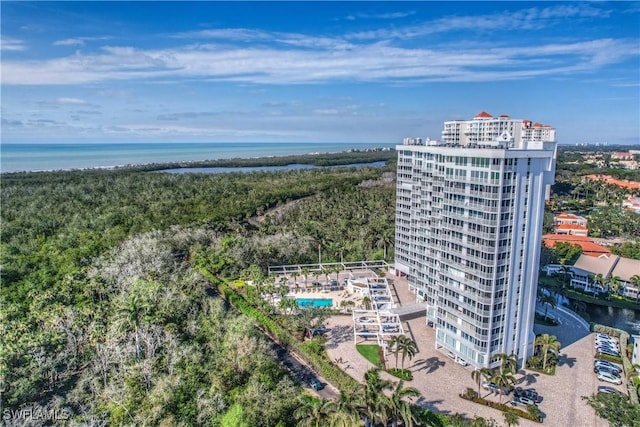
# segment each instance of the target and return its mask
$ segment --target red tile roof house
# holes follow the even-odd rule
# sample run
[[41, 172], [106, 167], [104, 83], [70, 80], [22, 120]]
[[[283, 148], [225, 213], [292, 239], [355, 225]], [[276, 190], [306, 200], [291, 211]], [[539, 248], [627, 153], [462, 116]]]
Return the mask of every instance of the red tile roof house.
[[640, 182], [625, 180], [619, 180], [607, 175], [584, 175], [583, 179], [598, 181], [600, 180], [606, 182], [604, 183], [615, 185], [632, 190], [640, 190]]
[[610, 256], [611, 252], [607, 247], [594, 243], [589, 237], [585, 236], [561, 234], [547, 234], [542, 237], [543, 242], [547, 248], [553, 248], [556, 242], [564, 242], [581, 246], [584, 255], [594, 257], [598, 257], [602, 255]]
[[554, 217], [554, 233], [581, 236], [588, 236], [587, 222], [587, 218], [573, 214], [562, 213]]
[[622, 206], [637, 213], [640, 213], [640, 197], [635, 197], [637, 198], [630, 198], [624, 201], [623, 200]]

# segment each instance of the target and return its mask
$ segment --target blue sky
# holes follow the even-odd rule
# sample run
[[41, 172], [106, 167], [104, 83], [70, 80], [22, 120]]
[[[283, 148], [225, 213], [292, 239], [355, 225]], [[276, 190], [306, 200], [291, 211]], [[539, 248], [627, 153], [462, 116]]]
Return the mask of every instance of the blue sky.
[[1, 108], [3, 142], [76, 142], [199, 141], [368, 142], [398, 144], [405, 136], [439, 137], [444, 120], [469, 119], [481, 111], [536, 121], [556, 127], [560, 143], [597, 142], [640, 144], [640, 2], [144, 2], [1, 2]]

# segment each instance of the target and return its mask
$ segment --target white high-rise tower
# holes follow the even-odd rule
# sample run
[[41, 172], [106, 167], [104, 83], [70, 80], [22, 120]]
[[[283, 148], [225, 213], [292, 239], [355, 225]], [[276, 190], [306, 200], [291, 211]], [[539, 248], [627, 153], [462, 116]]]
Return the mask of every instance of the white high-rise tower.
[[493, 117], [483, 111], [470, 121], [445, 121], [441, 142], [408, 137], [398, 147], [395, 249], [395, 269], [407, 275], [409, 285], [419, 302], [426, 301], [427, 318], [436, 328], [436, 347], [443, 348], [476, 367], [496, 366], [495, 354], [516, 354], [520, 364], [532, 355], [534, 336], [533, 330], [544, 207], [555, 173], [556, 144], [554, 128], [525, 120], [514, 120], [507, 116]]

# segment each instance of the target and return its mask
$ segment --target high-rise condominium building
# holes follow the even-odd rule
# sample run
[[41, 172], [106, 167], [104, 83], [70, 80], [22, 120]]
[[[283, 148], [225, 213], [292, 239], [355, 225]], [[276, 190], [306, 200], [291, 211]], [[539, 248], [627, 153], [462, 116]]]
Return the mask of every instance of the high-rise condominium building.
[[426, 301], [427, 319], [436, 329], [436, 346], [476, 367], [495, 366], [498, 362], [494, 356], [501, 353], [516, 354], [520, 364], [532, 355], [535, 337], [533, 331], [544, 206], [555, 172], [556, 145], [554, 128], [525, 120], [515, 120], [507, 116], [492, 117], [484, 111], [469, 121], [445, 121], [441, 142], [408, 137], [398, 147], [395, 247], [395, 265], [397, 272], [405, 274], [418, 302]]

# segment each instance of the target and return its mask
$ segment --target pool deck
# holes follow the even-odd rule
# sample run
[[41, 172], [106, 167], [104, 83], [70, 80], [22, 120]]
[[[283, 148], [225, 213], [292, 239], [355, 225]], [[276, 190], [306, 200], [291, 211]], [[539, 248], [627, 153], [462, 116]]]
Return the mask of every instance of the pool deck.
[[310, 289], [305, 290], [301, 288], [298, 292], [294, 291], [290, 293], [286, 296], [290, 298], [319, 299], [332, 299], [333, 303], [332, 308], [339, 309], [342, 301], [350, 301], [354, 302], [355, 306], [354, 308], [359, 308], [362, 304], [362, 297], [355, 294], [350, 294], [347, 290], [331, 291], [314, 291]]

